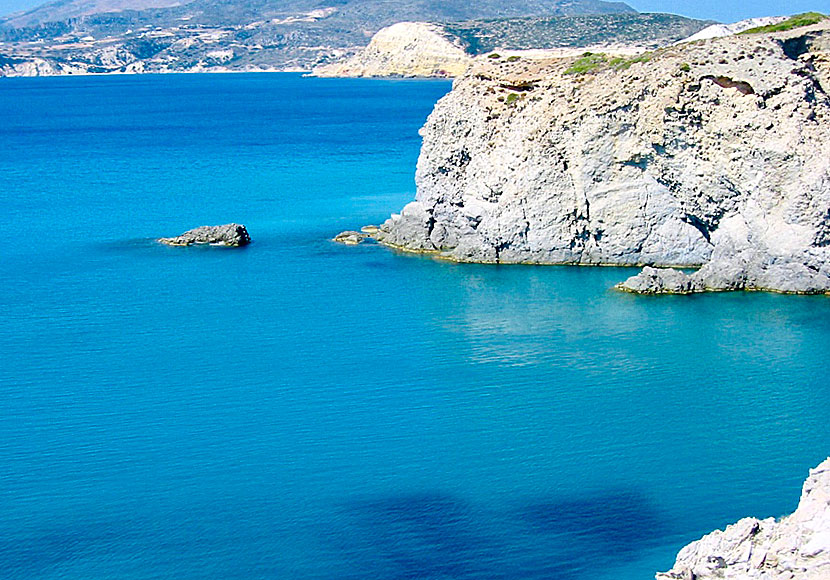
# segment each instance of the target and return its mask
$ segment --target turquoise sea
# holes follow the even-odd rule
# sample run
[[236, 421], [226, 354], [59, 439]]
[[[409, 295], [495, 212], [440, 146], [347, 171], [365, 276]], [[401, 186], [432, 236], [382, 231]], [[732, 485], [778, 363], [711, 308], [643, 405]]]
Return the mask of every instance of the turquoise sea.
[[[310, 79], [288, 74], [1, 79], [0, 87], [0, 577], [7, 579], [462, 579], [640, 580], [670, 567], [680, 546], [745, 515], [778, 516], [794, 510], [806, 471], [830, 454], [830, 299], [753, 293], [679, 297], [636, 297], [608, 290], [631, 269], [457, 265], [396, 253], [376, 246], [342, 247], [328, 241], [336, 232], [383, 220], [413, 198], [419, 127], [450, 83]], [[152, 238], [229, 220], [247, 224], [255, 243], [244, 249], [162, 247]]]

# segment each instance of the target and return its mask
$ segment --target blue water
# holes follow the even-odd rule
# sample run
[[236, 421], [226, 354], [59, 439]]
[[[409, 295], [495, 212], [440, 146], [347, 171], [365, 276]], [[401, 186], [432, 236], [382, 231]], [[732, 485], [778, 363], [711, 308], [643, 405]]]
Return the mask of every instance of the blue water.
[[[96, 78], [4, 79], [0, 86], [0, 550], [0, 577], [11, 579], [201, 579], [206, 578], [635, 580], [671, 566], [677, 549], [701, 534], [747, 515], [781, 515], [794, 509], [806, 470], [830, 454], [830, 382], [826, 366], [830, 336], [830, 299], [757, 294], [639, 298], [608, 290], [632, 271], [618, 268], [504, 267], [447, 264], [369, 246], [341, 247], [327, 240], [340, 230], [379, 222], [413, 198], [419, 127], [449, 83], [306, 79], [293, 75], [182, 75]], [[151, 241], [200, 224], [245, 222], [255, 241], [246, 249], [166, 248]]]

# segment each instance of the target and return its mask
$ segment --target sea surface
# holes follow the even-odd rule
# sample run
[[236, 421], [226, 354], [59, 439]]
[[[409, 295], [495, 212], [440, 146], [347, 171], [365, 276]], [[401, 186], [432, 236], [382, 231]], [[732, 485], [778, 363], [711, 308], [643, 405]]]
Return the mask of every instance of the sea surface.
[[[371, 246], [343, 247], [329, 241], [339, 231], [382, 221], [412, 199], [420, 128], [436, 100], [451, 88], [448, 82], [311, 79], [289, 74], [0, 79], [0, 576], [4, 579], [462, 579], [640, 580], [670, 567], [680, 546], [744, 516], [779, 516], [794, 510], [806, 472], [830, 454], [830, 298], [747, 293], [678, 297], [637, 297], [609, 290], [634, 271], [620, 268], [455, 265]], [[255, 243], [243, 249], [164, 247], [152, 241], [201, 224], [246, 223]]]

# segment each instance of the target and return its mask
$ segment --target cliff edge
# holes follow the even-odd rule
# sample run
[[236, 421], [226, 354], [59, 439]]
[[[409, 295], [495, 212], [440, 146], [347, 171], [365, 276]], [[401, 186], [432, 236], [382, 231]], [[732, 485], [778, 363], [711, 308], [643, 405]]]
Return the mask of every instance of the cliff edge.
[[417, 198], [383, 224], [376, 236], [385, 245], [459, 261], [499, 263], [588, 264], [701, 267], [694, 275], [651, 268], [646, 279], [625, 286], [634, 292], [754, 289], [812, 293], [830, 292], [830, 25], [826, 22], [786, 32], [741, 35], [676, 46], [629, 58], [587, 53], [578, 59], [514, 60], [480, 57], [437, 105], [422, 130], [423, 144], [416, 172]]
[[810, 472], [804, 485], [798, 507], [794, 513], [777, 521], [773, 518], [763, 519], [745, 518], [721, 531], [716, 531], [685, 547], [679, 553], [675, 564], [671, 571], [656, 574], [656, 580], [825, 580], [830, 577], [830, 457]]

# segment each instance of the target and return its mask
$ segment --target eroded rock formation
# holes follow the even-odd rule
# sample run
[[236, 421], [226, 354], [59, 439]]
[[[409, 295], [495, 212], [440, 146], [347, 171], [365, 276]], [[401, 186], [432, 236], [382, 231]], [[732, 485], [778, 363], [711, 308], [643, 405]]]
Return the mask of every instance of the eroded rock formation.
[[[827, 23], [784, 33], [736, 36], [683, 45], [632, 58], [587, 55], [579, 59], [525, 60], [479, 59], [455, 85], [453, 91], [439, 102], [422, 130], [424, 141], [416, 173], [417, 199], [384, 223], [376, 236], [384, 244], [412, 251], [434, 253], [450, 260], [498, 263], [559, 263], [702, 267], [693, 275], [647, 271], [661, 291], [764, 289], [792, 292], [830, 292], [830, 29]], [[642, 280], [625, 283], [629, 291], [654, 290]]]
[[437, 25], [421, 22], [401, 22], [380, 30], [371, 40], [368, 46], [346, 61], [317, 67], [314, 71], [314, 76], [331, 77], [386, 77], [390, 76], [409, 77], [454, 77], [463, 73], [473, 60], [458, 44], [451, 41]]

